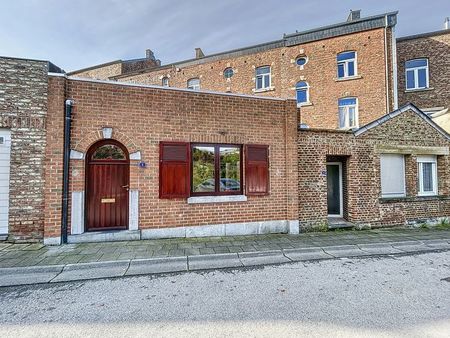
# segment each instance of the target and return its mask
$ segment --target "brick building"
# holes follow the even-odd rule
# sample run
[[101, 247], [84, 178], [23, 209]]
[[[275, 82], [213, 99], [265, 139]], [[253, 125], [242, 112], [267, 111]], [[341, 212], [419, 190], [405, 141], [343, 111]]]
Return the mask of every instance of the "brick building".
[[[106, 76], [112, 80], [145, 84], [226, 92], [253, 95], [278, 97], [297, 100], [302, 109], [302, 122], [314, 128], [343, 129], [357, 128], [387, 113], [396, 107], [396, 87], [393, 82], [396, 71], [393, 59], [395, 52], [394, 28], [397, 20], [397, 12], [361, 18], [359, 11], [352, 11], [345, 22], [301, 32], [285, 35], [279, 40], [211, 55], [204, 55], [200, 48], [196, 48], [196, 58], [159, 66], [153, 66], [125, 74]], [[76, 71], [69, 74], [78, 77], [98, 77], [84, 71]], [[104, 71], [104, 67], [99, 66], [96, 71]]]
[[445, 29], [440, 31], [404, 37], [397, 39], [398, 79], [398, 97], [400, 105], [408, 102], [412, 102], [432, 117], [435, 122], [436, 122], [449, 132], [450, 130], [450, 56], [450, 29]]

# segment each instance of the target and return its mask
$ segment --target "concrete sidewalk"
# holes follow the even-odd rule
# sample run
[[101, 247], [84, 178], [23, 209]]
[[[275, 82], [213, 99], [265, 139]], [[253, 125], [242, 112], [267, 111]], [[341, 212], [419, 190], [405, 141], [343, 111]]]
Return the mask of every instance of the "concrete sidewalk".
[[308, 233], [297, 235], [270, 235], [156, 240], [121, 242], [72, 244], [52, 247], [47, 247], [40, 244], [16, 244], [0, 243], [0, 286], [46, 283], [137, 275], [252, 266], [324, 259], [417, 253], [440, 250], [450, 250], [450, 230], [426, 229], [393, 229], [389, 230], [349, 231], [318, 233]]

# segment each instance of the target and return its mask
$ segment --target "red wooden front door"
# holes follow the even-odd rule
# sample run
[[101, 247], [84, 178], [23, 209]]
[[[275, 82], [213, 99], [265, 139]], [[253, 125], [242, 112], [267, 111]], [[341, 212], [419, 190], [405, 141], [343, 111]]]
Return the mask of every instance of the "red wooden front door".
[[126, 148], [118, 142], [111, 140], [103, 140], [93, 145], [87, 154], [86, 165], [86, 231], [113, 230], [122, 230], [128, 228], [129, 178], [129, 157]]

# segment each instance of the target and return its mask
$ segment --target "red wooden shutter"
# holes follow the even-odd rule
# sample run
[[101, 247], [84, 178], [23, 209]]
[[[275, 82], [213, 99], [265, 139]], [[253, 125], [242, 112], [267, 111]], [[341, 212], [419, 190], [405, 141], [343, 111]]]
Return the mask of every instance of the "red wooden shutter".
[[269, 147], [265, 145], [246, 145], [246, 153], [245, 151], [246, 159], [246, 165], [245, 169], [246, 177], [246, 191], [247, 195], [265, 195], [269, 193]]
[[159, 198], [184, 198], [189, 197], [190, 191], [190, 180], [189, 143], [177, 142], [160, 142], [160, 161], [159, 192]]

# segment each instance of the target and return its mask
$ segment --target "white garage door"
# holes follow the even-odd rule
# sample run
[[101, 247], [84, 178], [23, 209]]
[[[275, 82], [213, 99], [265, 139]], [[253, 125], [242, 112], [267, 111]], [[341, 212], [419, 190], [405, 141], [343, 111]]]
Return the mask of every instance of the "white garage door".
[[10, 130], [6, 129], [0, 129], [0, 234], [8, 234], [8, 221], [9, 199], [9, 189], [10, 167], [10, 159], [11, 139], [11, 135]]

